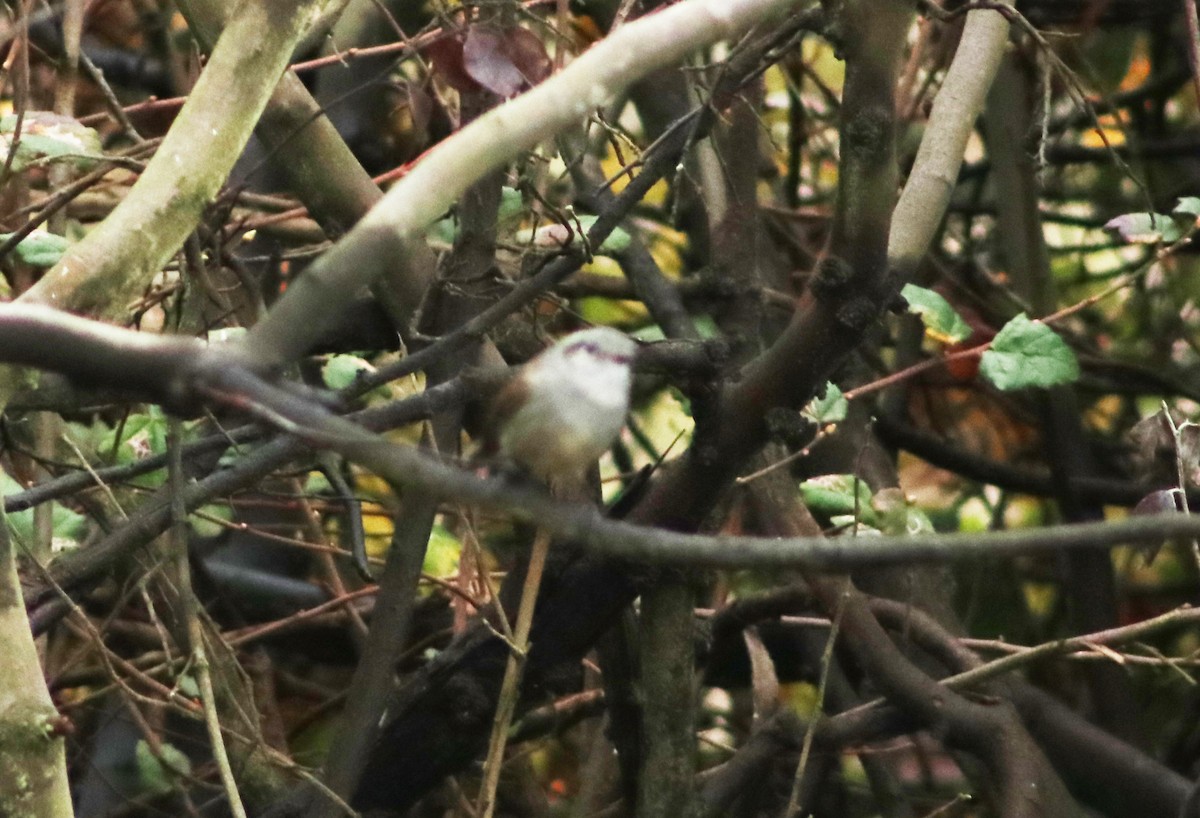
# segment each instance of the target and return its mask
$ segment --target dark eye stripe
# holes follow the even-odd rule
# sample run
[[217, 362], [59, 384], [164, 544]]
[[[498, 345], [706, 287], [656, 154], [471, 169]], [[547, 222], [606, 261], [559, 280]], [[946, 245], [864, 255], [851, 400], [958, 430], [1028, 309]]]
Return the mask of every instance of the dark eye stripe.
[[588, 341], [578, 341], [568, 346], [564, 351], [564, 354], [571, 355], [581, 351], [586, 351], [590, 353], [595, 357], [620, 364], [627, 364], [631, 362], [633, 356], [622, 354], [618, 354], [603, 352], [595, 343]]

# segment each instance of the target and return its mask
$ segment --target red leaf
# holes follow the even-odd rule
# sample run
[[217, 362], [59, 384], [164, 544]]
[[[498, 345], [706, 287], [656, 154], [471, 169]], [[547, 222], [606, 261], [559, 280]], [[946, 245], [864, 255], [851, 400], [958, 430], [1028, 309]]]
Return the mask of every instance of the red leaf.
[[465, 72], [477, 83], [503, 98], [509, 98], [546, 78], [551, 70], [551, 61], [539, 39], [526, 29], [517, 27], [504, 30], [488, 26], [471, 26], [463, 45], [462, 59]]
[[451, 87], [461, 93], [477, 92], [481, 87], [469, 74], [464, 64], [464, 46], [462, 38], [458, 36], [447, 36], [435, 40], [425, 47], [424, 54], [429, 59], [438, 75]]
[[1177, 491], [1172, 489], [1154, 491], [1146, 495], [1138, 502], [1133, 511], [1134, 516], [1152, 515], [1167, 512], [1178, 512], [1179, 510], [1176, 499]]

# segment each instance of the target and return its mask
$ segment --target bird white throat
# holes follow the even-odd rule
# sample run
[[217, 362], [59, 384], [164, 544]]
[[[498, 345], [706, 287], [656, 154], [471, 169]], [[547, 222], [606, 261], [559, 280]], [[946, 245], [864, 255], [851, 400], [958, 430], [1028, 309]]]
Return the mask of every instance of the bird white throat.
[[637, 345], [623, 333], [610, 328], [598, 327], [569, 334], [529, 362], [497, 396], [492, 412], [499, 425], [499, 451], [547, 482], [578, 479], [613, 443], [624, 424], [629, 407], [632, 362]]

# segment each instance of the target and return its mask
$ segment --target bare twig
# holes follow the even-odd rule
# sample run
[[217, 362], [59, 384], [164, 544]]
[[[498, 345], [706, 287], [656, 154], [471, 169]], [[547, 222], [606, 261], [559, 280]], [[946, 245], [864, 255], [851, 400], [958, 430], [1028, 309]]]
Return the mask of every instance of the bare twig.
[[172, 418], [169, 427], [169, 446], [171, 450], [169, 469], [172, 491], [171, 509], [172, 515], [172, 543], [175, 554], [175, 578], [179, 586], [179, 598], [187, 608], [185, 612], [186, 629], [190, 645], [190, 665], [195, 671], [212, 752], [234, 818], [246, 818], [247, 814], [241, 799], [225, 745], [207, 654], [204, 648], [204, 636], [194, 594], [191, 587], [187, 540], [188, 534], [187, 510], [182, 491], [185, 479], [182, 461], [182, 422]]
[[551, 541], [550, 533], [540, 527], [535, 535], [525, 576], [513, 636], [513, 643], [508, 657], [493, 724], [485, 766], [485, 778], [476, 803], [476, 813], [482, 818], [491, 818], [495, 809], [496, 791], [499, 781], [509, 729], [519, 698], [519, 686], [529, 647], [529, 637], [537, 598]]
[[801, 806], [800, 799], [802, 781], [812, 747], [819, 715], [824, 711], [824, 703], [829, 674], [834, 662], [833, 650], [835, 645], [841, 620], [849, 590], [839, 597], [838, 604], [831, 619], [830, 631], [821, 660], [821, 672], [816, 695], [816, 712], [807, 724], [800, 754], [797, 764], [787, 806], [784, 811], [783, 818], [790, 818], [797, 813]]

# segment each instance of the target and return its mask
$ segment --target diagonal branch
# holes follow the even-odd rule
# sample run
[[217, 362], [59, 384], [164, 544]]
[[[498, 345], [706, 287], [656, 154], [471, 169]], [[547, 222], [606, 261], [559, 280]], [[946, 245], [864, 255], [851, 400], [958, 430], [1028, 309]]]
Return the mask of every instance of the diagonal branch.
[[628, 24], [592, 48], [563, 71], [532, 90], [485, 114], [432, 150], [345, 238], [314, 264], [246, 338], [247, 352], [267, 369], [279, 367], [301, 356], [357, 292], [380, 276], [395, 260], [405, 240], [417, 235], [449, 208], [473, 182], [520, 154], [573, 125], [592, 108], [602, 104], [654, 69], [676, 64], [692, 52], [717, 41], [735, 37], [752, 25], [777, 17], [800, 3], [796, 0], [688, 0]]

